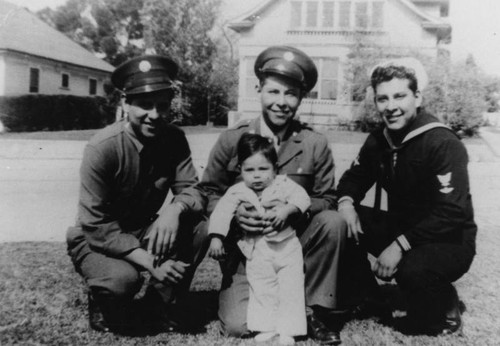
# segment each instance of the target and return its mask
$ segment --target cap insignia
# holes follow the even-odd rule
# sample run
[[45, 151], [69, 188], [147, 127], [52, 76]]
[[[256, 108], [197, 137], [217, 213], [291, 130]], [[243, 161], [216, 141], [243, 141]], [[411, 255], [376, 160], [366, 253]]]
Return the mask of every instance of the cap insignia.
[[286, 61], [290, 61], [294, 60], [294, 55], [293, 53], [288, 51], [284, 53], [283, 57]]
[[278, 64], [276, 68], [280, 71], [284, 71], [285, 70], [285, 66], [282, 64]]
[[139, 69], [140, 71], [145, 73], [150, 71], [152, 66], [150, 62], [146, 60], [142, 60], [139, 64]]

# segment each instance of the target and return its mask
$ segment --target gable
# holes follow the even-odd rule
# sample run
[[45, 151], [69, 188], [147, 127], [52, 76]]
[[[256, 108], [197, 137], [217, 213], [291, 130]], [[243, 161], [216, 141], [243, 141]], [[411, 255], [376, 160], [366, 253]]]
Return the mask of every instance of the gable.
[[4, 1], [0, 0], [0, 50], [4, 50], [18, 52], [53, 60], [102, 71], [111, 72], [114, 68], [112, 65], [98, 58], [90, 52], [44, 22], [27, 10]]
[[400, 22], [397, 17], [388, 16], [385, 9], [393, 5], [406, 16], [419, 25], [420, 30], [426, 30], [432, 35], [440, 36], [439, 30], [451, 30], [449, 23], [437, 17], [430, 15], [424, 11], [426, 7], [422, 5], [418, 6], [409, 0], [288, 0], [268, 0], [261, 3], [251, 11], [242, 15], [229, 24], [230, 28], [240, 33], [248, 33], [253, 30], [279, 5], [279, 21], [286, 22], [286, 30], [291, 31], [295, 30], [306, 31], [338, 31], [342, 30], [349, 31], [378, 31], [385, 30], [385, 23], [392, 21]]

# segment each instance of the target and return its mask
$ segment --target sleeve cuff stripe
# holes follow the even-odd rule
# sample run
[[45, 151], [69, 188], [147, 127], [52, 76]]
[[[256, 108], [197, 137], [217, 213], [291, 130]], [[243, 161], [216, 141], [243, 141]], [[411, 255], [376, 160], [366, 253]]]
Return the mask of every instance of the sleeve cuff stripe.
[[352, 198], [349, 196], [342, 196], [338, 201], [338, 203], [340, 203], [347, 200], [348, 201], [349, 201], [354, 204], [354, 202], [353, 198]]
[[411, 250], [411, 246], [407, 239], [404, 235], [400, 235], [397, 239], [403, 248], [405, 252]]

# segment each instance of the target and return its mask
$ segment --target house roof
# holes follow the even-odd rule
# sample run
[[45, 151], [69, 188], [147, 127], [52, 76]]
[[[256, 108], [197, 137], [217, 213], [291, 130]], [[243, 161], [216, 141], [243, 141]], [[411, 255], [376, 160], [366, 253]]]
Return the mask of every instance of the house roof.
[[[277, 1], [275, 0], [264, 0], [251, 10], [243, 14], [230, 23], [229, 27], [237, 32], [245, 31], [252, 28], [257, 20], [259, 19], [261, 14]], [[410, 0], [395, 0], [398, 1], [422, 19], [422, 27], [425, 29], [434, 29], [449, 28], [450, 24], [438, 18], [433, 17], [421, 10]], [[449, 0], [439, 0], [441, 2], [446, 2]], [[412, 1], [418, 2], [418, 0], [414, 0]], [[438, 0], [432, 0], [437, 2]]]
[[114, 67], [96, 56], [64, 35], [64, 34], [51, 27], [26, 9], [0, 0], [0, 50], [9, 50], [58, 61], [92, 69], [109, 72], [113, 71]]

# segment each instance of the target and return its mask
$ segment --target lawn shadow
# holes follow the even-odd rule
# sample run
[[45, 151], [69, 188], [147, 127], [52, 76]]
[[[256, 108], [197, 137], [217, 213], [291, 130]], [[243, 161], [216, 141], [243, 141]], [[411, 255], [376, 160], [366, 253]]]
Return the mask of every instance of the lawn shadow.
[[172, 306], [172, 311], [175, 318], [182, 325], [182, 329], [189, 334], [196, 334], [205, 333], [207, 324], [218, 319], [217, 311], [218, 311], [218, 290], [210, 290], [208, 291], [191, 291], [184, 296], [182, 300]]

